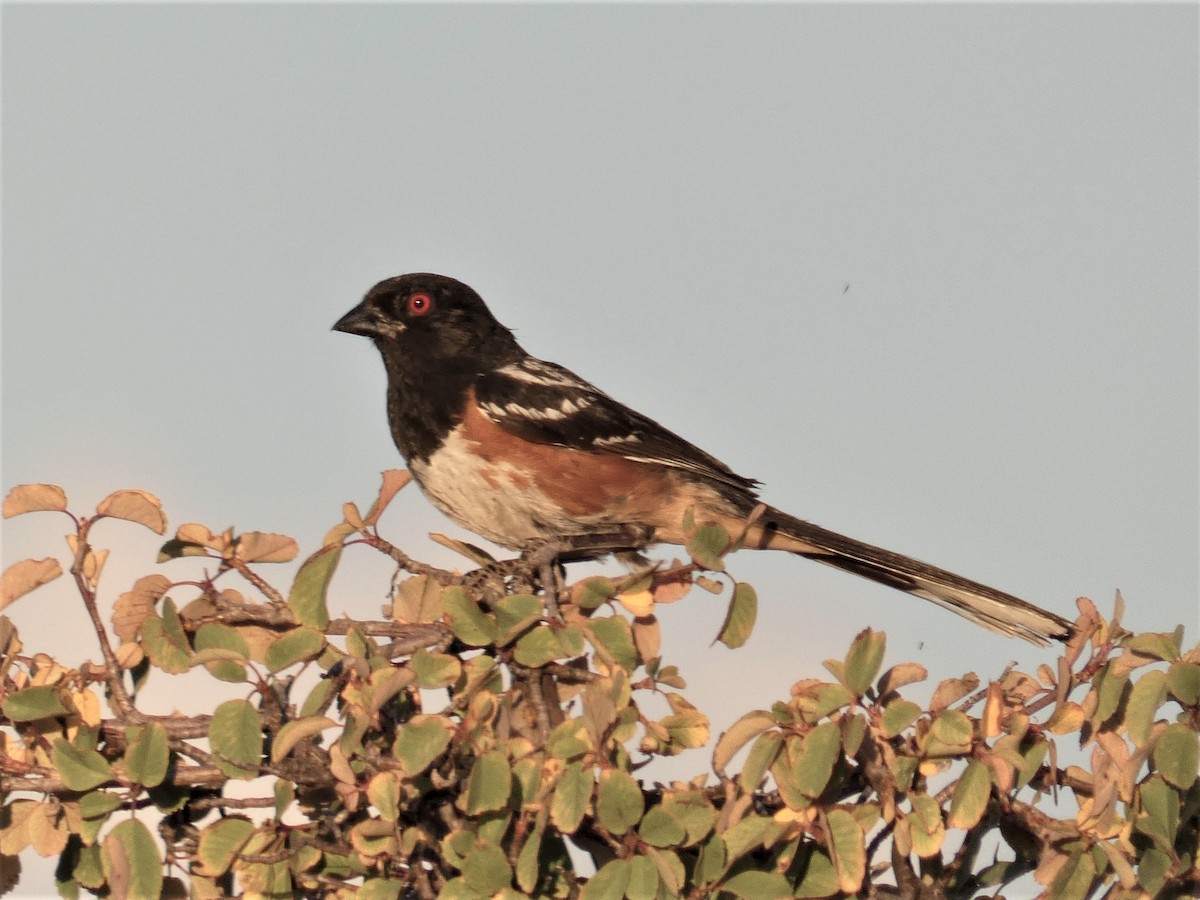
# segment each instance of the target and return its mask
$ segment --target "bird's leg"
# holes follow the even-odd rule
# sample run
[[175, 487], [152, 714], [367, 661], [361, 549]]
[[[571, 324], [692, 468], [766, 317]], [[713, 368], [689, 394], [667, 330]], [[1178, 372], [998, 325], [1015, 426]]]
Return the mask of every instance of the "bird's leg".
[[522, 559], [537, 571], [542, 584], [545, 604], [548, 615], [556, 620], [560, 617], [558, 605], [558, 569], [560, 557], [570, 550], [570, 544], [563, 540], [549, 540], [533, 549], [522, 553]]
[[627, 529], [609, 533], [576, 535], [550, 540], [522, 554], [522, 558], [538, 571], [543, 587], [546, 609], [552, 617], [559, 618], [558, 597], [558, 566], [563, 563], [591, 559], [613, 553], [638, 550], [648, 542], [650, 534]]

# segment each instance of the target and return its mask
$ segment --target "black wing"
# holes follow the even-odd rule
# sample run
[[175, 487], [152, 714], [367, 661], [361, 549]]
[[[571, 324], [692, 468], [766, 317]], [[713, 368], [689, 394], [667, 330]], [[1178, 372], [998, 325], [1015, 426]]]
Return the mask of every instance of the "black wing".
[[476, 383], [476, 398], [484, 414], [507, 431], [525, 440], [617, 455], [636, 461], [658, 464], [688, 472], [714, 484], [732, 497], [744, 502], [755, 497], [757, 481], [738, 475], [723, 463], [647, 417], [627, 407], [559, 365], [528, 357], [480, 376]]

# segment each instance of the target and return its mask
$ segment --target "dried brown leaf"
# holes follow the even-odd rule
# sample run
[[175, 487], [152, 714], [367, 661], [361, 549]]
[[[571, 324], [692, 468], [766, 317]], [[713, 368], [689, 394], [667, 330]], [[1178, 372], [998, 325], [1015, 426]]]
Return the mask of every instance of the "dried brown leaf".
[[383, 471], [381, 488], [365, 519], [365, 523], [369, 525], [375, 525], [396, 494], [412, 480], [412, 475], [408, 470], [400, 469], [391, 469]]
[[154, 495], [142, 490], [130, 489], [112, 493], [97, 505], [97, 515], [125, 520], [141, 524], [160, 535], [164, 534], [167, 526], [167, 521], [160, 502]]
[[153, 611], [155, 605], [170, 587], [171, 581], [158, 573], [138, 579], [130, 591], [121, 594], [114, 605], [112, 620], [114, 631], [124, 641], [134, 640], [147, 616]]
[[281, 534], [255, 531], [243, 534], [238, 537], [235, 555], [246, 562], [263, 563], [280, 563], [292, 561], [300, 550], [294, 538]]
[[62, 488], [56, 485], [35, 483], [18, 485], [13, 488], [6, 497], [3, 504], [3, 517], [7, 518], [33, 511], [65, 511], [67, 507], [67, 498]]
[[658, 658], [661, 651], [661, 628], [656, 616], [652, 615], [637, 617], [632, 624], [633, 637], [640, 659], [647, 661]]
[[56, 559], [49, 557], [40, 560], [28, 559], [19, 561], [6, 569], [0, 579], [0, 609], [4, 608], [23, 595], [56, 578], [63, 573], [61, 567]]

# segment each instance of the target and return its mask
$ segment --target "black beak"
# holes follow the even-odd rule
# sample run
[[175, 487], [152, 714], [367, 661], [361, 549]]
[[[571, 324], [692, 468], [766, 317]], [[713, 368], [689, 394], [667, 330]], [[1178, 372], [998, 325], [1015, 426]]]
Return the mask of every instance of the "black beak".
[[378, 336], [381, 332], [378, 322], [374, 313], [366, 308], [364, 304], [360, 304], [351, 310], [336, 322], [332, 330], [358, 335], [372, 337]]

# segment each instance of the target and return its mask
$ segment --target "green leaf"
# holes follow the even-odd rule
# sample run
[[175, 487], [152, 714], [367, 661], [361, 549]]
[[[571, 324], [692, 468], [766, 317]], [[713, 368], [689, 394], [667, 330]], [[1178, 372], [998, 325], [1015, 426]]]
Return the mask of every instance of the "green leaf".
[[539, 860], [542, 842], [545, 832], [544, 827], [538, 826], [528, 835], [519, 852], [515, 876], [518, 886], [529, 895], [538, 883], [539, 869]]
[[488, 615], [458, 587], [448, 588], [443, 597], [444, 609], [447, 623], [457, 638], [468, 645], [478, 647], [490, 645], [496, 640], [498, 630], [495, 620]]
[[402, 764], [407, 776], [412, 777], [421, 774], [439, 757], [449, 744], [451, 737], [451, 727], [448, 721], [439, 716], [429, 715], [416, 715], [398, 729], [393, 752]]
[[678, 748], [693, 749], [704, 746], [708, 741], [710, 734], [709, 720], [705, 714], [696, 709], [685, 709], [661, 719], [659, 724], [667, 729], [673, 746]]
[[425, 689], [438, 689], [447, 687], [455, 683], [461, 675], [462, 667], [460, 660], [454, 655], [438, 653], [430, 653], [421, 648], [410, 659], [409, 665], [416, 676], [419, 687]]
[[581, 610], [588, 611], [596, 609], [615, 596], [616, 590], [612, 579], [604, 576], [592, 576], [577, 583], [572, 590], [572, 600]]
[[1137, 878], [1140, 885], [1152, 896], [1158, 896], [1163, 887], [1172, 867], [1171, 857], [1166, 853], [1156, 848], [1149, 848], [1142, 856], [1138, 863]]
[[731, 540], [727, 531], [719, 525], [705, 525], [696, 529], [687, 543], [686, 550], [691, 557], [701, 568], [713, 571], [724, 571], [722, 555], [730, 548]]
[[494, 609], [498, 634], [496, 640], [497, 646], [505, 646], [515, 639], [530, 626], [541, 618], [543, 614], [542, 602], [538, 598], [528, 594], [506, 596], [495, 604]]
[[630, 864], [628, 860], [614, 859], [605, 864], [587, 882], [580, 893], [580, 900], [620, 900], [624, 897], [630, 877]]
[[271, 748], [271, 762], [277, 763], [286, 758], [299, 743], [315, 736], [326, 730], [337, 726], [336, 722], [325, 716], [310, 716], [290, 721], [283, 725], [275, 736]]
[[160, 897], [163, 879], [162, 863], [156, 843], [147, 826], [137, 819], [125, 819], [117, 824], [105, 838], [101, 848], [101, 862], [108, 887], [114, 896], [120, 898], [143, 898]]
[[910, 825], [913, 851], [923, 858], [930, 858], [939, 852], [945, 837], [944, 826], [939, 805], [935, 799], [927, 794], [915, 792], [909, 795], [913, 810], [906, 818]]
[[1168, 726], [1154, 746], [1153, 759], [1156, 768], [1168, 782], [1181, 790], [1188, 791], [1196, 781], [1200, 764], [1200, 735], [1186, 724], [1175, 723]]
[[623, 835], [640, 821], [644, 808], [644, 796], [636, 781], [626, 772], [619, 770], [608, 770], [601, 775], [596, 806], [599, 819], [608, 831], [616, 835]]
[[203, 876], [216, 878], [224, 874], [231, 866], [237, 853], [247, 842], [256, 829], [247, 818], [236, 815], [229, 815], [218, 820], [201, 831], [196, 852], [196, 873]]
[[273, 787], [274, 810], [276, 820], [280, 820], [295, 800], [295, 789], [292, 782], [282, 778], [278, 778]]
[[560, 831], [567, 834], [575, 833], [590, 804], [594, 782], [591, 767], [585, 768], [581, 762], [576, 761], [568, 764], [564, 769], [554, 789], [550, 812], [551, 820]]
[[207, 650], [226, 650], [236, 655], [236, 661], [228, 659], [204, 663], [207, 670], [217, 679], [232, 683], [240, 683], [246, 681], [246, 670], [244, 664], [250, 657], [249, 647], [243, 635], [235, 628], [219, 623], [205, 623], [195, 633], [194, 644], [198, 656]]
[[224, 702], [214, 711], [209, 728], [210, 745], [218, 767], [230, 778], [249, 780], [258, 776], [262, 758], [263, 736], [257, 712], [248, 701], [238, 699]]
[[970, 718], [958, 710], [944, 709], [933, 718], [924, 749], [927, 756], [941, 756], [962, 754], [970, 750], [973, 733], [973, 725]]
[[776, 872], [748, 870], [736, 874], [721, 885], [722, 890], [745, 900], [780, 900], [793, 897], [792, 889], [785, 877]]
[[539, 625], [521, 636], [516, 642], [514, 650], [514, 658], [519, 664], [532, 668], [538, 668], [558, 659], [572, 655], [566, 651], [555, 630], [545, 625]]
[[804, 869], [793, 895], [797, 898], [826, 898], [839, 893], [839, 882], [838, 873], [829, 854], [813, 846], [809, 851]]
[[740, 785], [744, 791], [756, 791], [766, 772], [774, 763], [783, 742], [783, 735], [777, 731], [770, 731], [757, 738], [751, 748], [739, 777]]
[[1102, 724], [1108, 721], [1119, 708], [1122, 698], [1127, 694], [1129, 683], [1128, 674], [1115, 674], [1111, 661], [1097, 676], [1093, 684], [1097, 692], [1097, 708], [1092, 720], [1096, 723]]
[[67, 788], [76, 791], [89, 791], [112, 779], [114, 775], [110, 765], [100, 753], [94, 750], [78, 748], [65, 739], [60, 739], [54, 745], [52, 753], [53, 762]]
[[155, 787], [163, 781], [167, 773], [170, 755], [168, 744], [168, 738], [165, 728], [157, 722], [150, 722], [142, 726], [130, 726], [125, 730], [127, 744], [124, 758], [128, 776], [133, 780], [147, 787]]
[[991, 790], [991, 771], [988, 765], [977, 760], [971, 760], [955, 787], [951, 802], [947, 825], [953, 828], [971, 829], [979, 822], [987, 808]]
[[1125, 649], [1161, 660], [1170, 662], [1179, 658], [1181, 650], [1178, 633], [1156, 633], [1148, 632], [1131, 636], [1124, 644]]
[[750, 813], [720, 835], [726, 847], [728, 860], [732, 862], [758, 847], [772, 845], [787, 826], [768, 816]]
[[886, 634], [874, 631], [868, 628], [860, 632], [853, 641], [844, 662], [843, 675], [843, 683], [857, 696], [862, 696], [874, 681], [880, 670], [886, 647]]
[[1096, 875], [1095, 862], [1090, 854], [1082, 851], [1078, 851], [1069, 857], [1067, 862], [1058, 872], [1047, 891], [1048, 896], [1070, 900], [1074, 898], [1087, 898], [1091, 892], [1091, 887]]
[[1177, 661], [1170, 666], [1167, 675], [1168, 687], [1172, 695], [1184, 706], [1194, 706], [1200, 699], [1200, 665], [1193, 662]]
[[388, 822], [397, 822], [401, 809], [402, 787], [400, 778], [396, 772], [387, 771], [376, 774], [367, 785], [367, 797], [369, 801], [378, 811], [382, 819]]
[[588, 728], [580, 718], [571, 718], [564, 721], [558, 725], [550, 735], [547, 741], [547, 750], [552, 757], [563, 760], [569, 760], [582, 755], [592, 748]]
[[508, 802], [511, 793], [512, 777], [510, 766], [506, 756], [502, 751], [492, 750], [479, 757], [470, 773], [465, 796], [459, 799], [465, 801], [465, 811], [470, 815], [502, 809]]
[[266, 661], [269, 671], [275, 673], [300, 662], [315, 659], [325, 647], [325, 637], [321, 632], [309, 626], [303, 626], [290, 630], [272, 644], [267, 650]]
[[837, 723], [827, 722], [816, 727], [804, 738], [801, 755], [794, 768], [793, 783], [795, 787], [808, 797], [816, 798], [825, 790], [836, 762], [841, 756], [841, 740], [840, 729]]
[[330, 621], [327, 605], [327, 593], [330, 582], [340, 560], [342, 544], [322, 548], [314, 553], [303, 563], [294, 580], [288, 596], [288, 606], [301, 624], [323, 631]]
[[152, 664], [166, 672], [173, 674], [182, 674], [190, 669], [191, 649], [175, 608], [175, 604], [169, 597], [163, 600], [161, 615], [149, 614], [142, 625], [142, 645]]
[[657, 869], [653, 861], [643, 855], [633, 856], [629, 861], [629, 880], [625, 890], [625, 897], [629, 900], [653, 900], [657, 897], [660, 881]]
[[605, 660], [616, 664], [631, 673], [638, 665], [638, 656], [628, 621], [619, 616], [590, 619], [585, 625], [591, 644]]
[[1146, 742], [1160, 707], [1166, 699], [1167, 689], [1167, 675], [1159, 670], [1152, 670], [1145, 673], [1132, 687], [1126, 707], [1125, 724], [1130, 738], [1139, 749]]
[[486, 896], [490, 896], [512, 884], [513, 872], [503, 850], [493, 844], [484, 844], [475, 848], [466, 856], [462, 870], [462, 875], [468, 886]]
[[733, 649], [743, 646], [750, 636], [757, 618], [758, 602], [757, 594], [751, 585], [744, 583], [737, 583], [734, 588], [726, 616], [718, 637], [720, 642]]
[[686, 835], [684, 846], [691, 846], [698, 843], [709, 835], [716, 820], [717, 812], [701, 791], [683, 791], [672, 795], [663, 801], [662, 808], [685, 827]]
[[638, 831], [639, 837], [645, 842], [658, 847], [667, 847], [681, 844], [686, 836], [686, 831], [681, 823], [673, 817], [660, 806], [655, 806], [649, 810], [641, 821]]
[[68, 715], [70, 713], [62, 701], [58, 686], [44, 685], [21, 689], [10, 694], [4, 699], [0, 707], [6, 717], [14, 722], [32, 721], [43, 718]]

